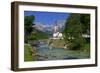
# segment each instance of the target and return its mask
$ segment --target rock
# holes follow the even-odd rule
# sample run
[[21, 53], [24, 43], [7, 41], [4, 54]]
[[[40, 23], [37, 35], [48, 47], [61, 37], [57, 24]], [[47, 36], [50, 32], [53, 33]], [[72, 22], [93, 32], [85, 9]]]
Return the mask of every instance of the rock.
[[65, 58], [62, 59], [79, 59], [77, 57], [73, 57], [69, 56]]

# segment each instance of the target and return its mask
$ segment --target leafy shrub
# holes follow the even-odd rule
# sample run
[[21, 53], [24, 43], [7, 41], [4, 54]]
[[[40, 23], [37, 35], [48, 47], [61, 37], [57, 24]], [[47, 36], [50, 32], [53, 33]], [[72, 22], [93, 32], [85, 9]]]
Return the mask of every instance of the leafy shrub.
[[73, 39], [71, 42], [70, 41], [68, 45], [70, 45], [68, 47], [73, 50], [80, 50], [82, 46], [83, 46], [85, 42], [84, 38], [80, 37], [80, 38]]

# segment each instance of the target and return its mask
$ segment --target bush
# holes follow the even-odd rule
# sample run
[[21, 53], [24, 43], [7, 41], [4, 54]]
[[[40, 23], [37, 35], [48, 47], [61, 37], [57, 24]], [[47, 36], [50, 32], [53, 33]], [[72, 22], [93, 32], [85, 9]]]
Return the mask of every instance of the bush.
[[26, 43], [28, 43], [28, 36], [25, 36], [24, 41]]
[[36, 36], [31, 34], [29, 37], [29, 40], [37, 40]]
[[27, 43], [32, 40], [37, 40], [36, 36], [31, 33], [30, 35], [26, 36], [25, 37], [25, 43]]
[[81, 48], [82, 47], [83, 47], [85, 43], [85, 39], [83, 37], [80, 37], [76, 38], [68, 40], [68, 48], [72, 50], [80, 50]]

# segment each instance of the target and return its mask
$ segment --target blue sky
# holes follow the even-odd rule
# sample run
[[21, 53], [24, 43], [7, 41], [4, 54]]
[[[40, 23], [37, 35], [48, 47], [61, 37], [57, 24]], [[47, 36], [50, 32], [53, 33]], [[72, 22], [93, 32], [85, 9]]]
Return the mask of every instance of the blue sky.
[[46, 12], [32, 11], [24, 11], [24, 16], [29, 16], [34, 15], [35, 17], [35, 22], [40, 22], [44, 24], [51, 24], [55, 23], [56, 20], [64, 20], [68, 18], [69, 14], [70, 13], [65, 13], [51, 12]]

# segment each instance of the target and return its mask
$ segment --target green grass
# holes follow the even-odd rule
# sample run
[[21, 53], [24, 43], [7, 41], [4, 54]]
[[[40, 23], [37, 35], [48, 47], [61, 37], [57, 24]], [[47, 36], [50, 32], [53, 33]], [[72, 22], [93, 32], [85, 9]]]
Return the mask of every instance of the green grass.
[[75, 50], [77, 51], [73, 50], [66, 50], [66, 52], [67, 56], [71, 57], [75, 57], [80, 59], [89, 58], [90, 58], [90, 54], [91, 53], [80, 50]]
[[86, 53], [89, 58], [90, 56], [90, 43], [84, 44], [84, 47], [82, 47], [83, 51], [82, 51], [85, 55]]
[[30, 52], [32, 48], [28, 45], [26, 43], [24, 46], [24, 61], [32, 61], [32, 59], [33, 61], [32, 56]]
[[86, 43], [88, 44], [83, 44], [85, 45], [81, 48], [85, 51], [88, 52], [90, 51], [90, 43]]
[[84, 46], [79, 50], [69, 50], [71, 49], [67, 50], [66, 51], [67, 56], [71, 57], [75, 57], [79, 59], [91, 58], [90, 57], [90, 47], [89, 42], [88, 44], [84, 44]]
[[82, 46], [80, 50], [67, 50], [66, 52], [68, 55], [69, 56], [77, 57], [81, 59], [82, 58], [90, 58], [90, 44], [89, 43], [85, 44], [84, 44], [83, 48]]
[[59, 48], [63, 48], [65, 43], [63, 39], [54, 39], [52, 40], [53, 46], [54, 47]]
[[37, 40], [46, 39], [50, 38], [48, 37], [50, 36], [46, 33], [39, 31], [35, 29], [33, 30], [33, 34], [34, 32], [33, 36], [36, 37]]

